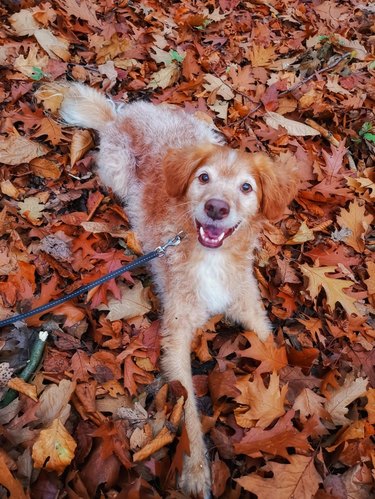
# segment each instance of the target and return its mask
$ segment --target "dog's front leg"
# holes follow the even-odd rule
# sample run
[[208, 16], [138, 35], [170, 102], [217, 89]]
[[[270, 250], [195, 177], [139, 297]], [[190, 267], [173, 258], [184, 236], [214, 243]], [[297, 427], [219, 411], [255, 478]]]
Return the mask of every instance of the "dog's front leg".
[[163, 353], [161, 362], [164, 373], [169, 381], [176, 380], [180, 381], [187, 391], [187, 398], [184, 411], [185, 421], [190, 447], [190, 456], [185, 455], [182, 473], [179, 479], [179, 485], [185, 493], [195, 495], [202, 494], [205, 499], [210, 497], [210, 469], [206, 454], [206, 450], [196, 403], [192, 378], [190, 353], [192, 337], [197, 327], [201, 326], [207, 319], [206, 313], [198, 307], [189, 306], [189, 297], [186, 301], [179, 299], [179, 307], [176, 303], [176, 294], [173, 301], [168, 300], [164, 303], [165, 313], [163, 320], [163, 332], [162, 343]]
[[258, 283], [252, 273], [241, 284], [237, 291], [232, 304], [226, 312], [226, 316], [230, 319], [243, 325], [244, 328], [255, 332], [262, 341], [266, 340], [272, 331], [272, 327], [262, 303], [258, 287]]

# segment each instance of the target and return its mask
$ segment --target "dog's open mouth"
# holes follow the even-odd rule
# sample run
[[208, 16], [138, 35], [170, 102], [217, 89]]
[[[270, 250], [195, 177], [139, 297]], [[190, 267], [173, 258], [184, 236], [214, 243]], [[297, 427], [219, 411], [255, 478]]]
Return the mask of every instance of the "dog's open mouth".
[[233, 233], [238, 226], [239, 222], [234, 226], [228, 229], [224, 229], [210, 224], [202, 224], [196, 220], [196, 225], [198, 233], [198, 239], [201, 244], [206, 247], [211, 248], [216, 248], [220, 247], [225, 239]]

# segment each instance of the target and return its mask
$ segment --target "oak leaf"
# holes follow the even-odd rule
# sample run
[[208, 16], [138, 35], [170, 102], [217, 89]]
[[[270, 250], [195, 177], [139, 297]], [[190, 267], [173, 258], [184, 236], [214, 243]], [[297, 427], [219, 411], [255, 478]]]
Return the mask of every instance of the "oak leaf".
[[29, 397], [34, 401], [38, 401], [37, 395], [37, 391], [36, 386], [28, 383], [24, 380], [21, 378], [15, 377], [17, 378], [12, 378], [8, 383], [8, 387], [19, 392], [24, 394]]
[[30, 166], [34, 174], [42, 178], [57, 180], [61, 175], [61, 171], [57, 163], [51, 160], [43, 158], [35, 158], [30, 162]]
[[32, 456], [35, 468], [45, 468], [51, 471], [55, 471], [60, 475], [71, 462], [74, 457], [74, 453], [77, 446], [76, 442], [66, 429], [58, 417], [52, 423], [50, 427], [41, 431], [32, 448]]
[[308, 290], [312, 298], [315, 299], [323, 286], [326, 293], [328, 306], [329, 305], [333, 311], [338, 301], [343, 307], [348, 314], [353, 314], [360, 315], [355, 305], [356, 299], [349, 296], [343, 290], [348, 288], [354, 284], [353, 281], [329, 277], [325, 274], [336, 272], [336, 266], [316, 267], [311, 267], [304, 263], [300, 268], [302, 272], [309, 280]]
[[256, 371], [260, 374], [266, 372], [278, 371], [288, 364], [286, 350], [284, 346], [279, 348], [276, 345], [272, 335], [269, 336], [265, 342], [262, 342], [254, 332], [245, 332], [241, 334], [252, 344], [249, 348], [238, 352], [238, 356], [242, 357], [252, 358], [262, 362]]
[[355, 379], [353, 376], [348, 375], [345, 380], [343, 385], [335, 390], [332, 394], [331, 398], [325, 403], [325, 408], [332, 418], [332, 421], [337, 425], [348, 425], [351, 421], [346, 416], [348, 412], [348, 405], [358, 398], [365, 395], [368, 382], [368, 379], [360, 377]]
[[151, 307], [150, 301], [147, 295], [147, 291], [142, 285], [141, 281], [137, 281], [135, 285], [131, 289], [127, 286], [120, 283], [119, 287], [121, 294], [121, 299], [119, 300], [112, 298], [108, 299], [108, 305], [101, 305], [97, 308], [100, 310], [109, 310], [107, 317], [108, 320], [113, 321], [121, 319], [129, 319], [139, 315], [142, 315], [150, 311]]
[[278, 455], [288, 459], [289, 456], [288, 447], [294, 447], [301, 450], [306, 451], [310, 450], [310, 445], [307, 439], [309, 435], [304, 432], [300, 432], [292, 425], [292, 419], [296, 412], [291, 410], [281, 417], [273, 428], [269, 430], [265, 430], [260, 428], [251, 428], [239, 442], [234, 444], [234, 449], [237, 454], [244, 454], [255, 457], [262, 456], [262, 452], [274, 456]]
[[365, 408], [368, 414], [368, 420], [370, 424], [375, 424], [375, 388], [371, 388], [366, 391], [367, 402]]
[[251, 62], [252, 68], [259, 67], [267, 67], [275, 58], [275, 47], [271, 46], [265, 47], [262, 45], [257, 45], [256, 43], [252, 43], [249, 51], [248, 56]]
[[38, 49], [36, 45], [32, 45], [26, 58], [22, 55], [19, 55], [15, 61], [14, 64], [15, 69], [25, 75], [33, 79], [38, 80], [43, 76], [43, 71], [47, 65], [49, 60], [48, 56], [38, 56]]
[[31, 36], [34, 34], [35, 30], [39, 29], [40, 25], [35, 19], [31, 10], [29, 9], [21, 9], [20, 11], [13, 14], [9, 17], [9, 21], [12, 26], [13, 30], [15, 31], [18, 36]]
[[[20, 482], [14, 478], [8, 467], [6, 461], [5, 456], [1, 451], [0, 456], [0, 484], [8, 490], [10, 499], [26, 499], [30, 496], [25, 494], [22, 486]], [[5, 492], [4, 496], [5, 498], [7, 494]]]
[[36, 196], [30, 196], [23, 201], [17, 203], [19, 209], [22, 216], [28, 220], [31, 224], [36, 225], [40, 225], [42, 222], [41, 217], [42, 219], [42, 211], [44, 211], [45, 207], [39, 200]]
[[328, 412], [324, 409], [323, 405], [326, 401], [326, 399], [320, 396], [308, 388], [304, 388], [296, 398], [293, 405], [293, 408], [295, 411], [300, 410], [300, 416], [301, 420], [304, 424], [307, 420], [307, 416], [311, 416], [315, 414], [324, 419], [330, 418]]
[[347, 236], [343, 238], [344, 242], [354, 248], [358, 253], [363, 253], [365, 246], [365, 242], [364, 237], [374, 217], [370, 214], [365, 215], [366, 208], [364, 204], [360, 205], [357, 198], [354, 201], [350, 203], [348, 211], [343, 208], [340, 210], [340, 214], [337, 218], [337, 221], [341, 228], [347, 228], [351, 232]]
[[155, 72], [151, 75], [151, 79], [147, 87], [153, 89], [160, 88], [164, 89], [174, 84], [178, 80], [180, 73], [180, 68], [176, 63], [172, 62], [171, 64], [165, 67], [160, 69], [159, 71]]
[[235, 415], [237, 423], [242, 427], [249, 428], [255, 425], [256, 426], [264, 429], [271, 424], [273, 420], [285, 413], [284, 405], [286, 393], [288, 389], [288, 385], [284, 385], [280, 391], [279, 384], [279, 377], [274, 371], [271, 375], [267, 389], [261, 376], [256, 371], [253, 382], [249, 380], [250, 376], [248, 375], [242, 377], [237, 381], [236, 386], [242, 393], [235, 399], [239, 404], [249, 406], [248, 409], [241, 407], [235, 409]]
[[240, 478], [236, 480], [244, 489], [257, 495], [259, 499], [268, 499], [271, 497], [275, 499], [288, 499], [292, 498], [305, 499], [311, 499], [319, 488], [319, 484], [322, 480], [314, 465], [314, 457], [299, 455], [292, 455], [288, 457], [289, 464], [285, 464], [274, 462], [269, 462], [267, 468], [268, 472], [270, 467], [273, 474], [273, 478], [264, 478], [254, 473]]
[[221, 79], [211, 74], [205, 74], [203, 79], [207, 82], [202, 85], [207, 91], [212, 93], [216, 96], [217, 95], [221, 96], [223, 99], [228, 101], [234, 98], [234, 94], [230, 87]]
[[64, 422], [69, 417], [70, 409], [69, 401], [76, 387], [76, 383], [63, 379], [58, 385], [52, 384], [47, 387], [40, 396], [39, 405], [35, 413], [40, 422], [45, 425], [49, 425], [54, 420], [59, 419]]

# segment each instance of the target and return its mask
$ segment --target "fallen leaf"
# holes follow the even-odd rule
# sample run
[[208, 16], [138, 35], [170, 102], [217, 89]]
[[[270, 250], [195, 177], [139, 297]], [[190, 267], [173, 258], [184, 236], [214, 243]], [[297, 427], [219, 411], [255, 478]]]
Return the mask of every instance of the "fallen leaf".
[[151, 79], [147, 87], [153, 89], [159, 88], [164, 89], [172, 85], [176, 82], [179, 77], [180, 73], [180, 67], [175, 63], [171, 63], [170, 65], [160, 69], [159, 71], [155, 72], [151, 75]]
[[273, 462], [269, 462], [268, 465], [273, 474], [273, 478], [264, 478], [255, 473], [235, 479], [244, 489], [257, 495], [258, 499], [268, 499], [271, 497], [275, 499], [289, 499], [293, 498], [304, 499], [310, 499], [315, 496], [322, 479], [314, 466], [314, 456], [292, 455], [288, 457], [289, 464], [285, 464]]
[[42, 178], [57, 180], [61, 175], [61, 171], [57, 163], [51, 160], [43, 158], [35, 158], [30, 161], [30, 166], [34, 174]]
[[295, 399], [293, 406], [294, 411], [300, 410], [300, 414], [301, 420], [304, 424], [307, 420], [307, 417], [316, 414], [321, 418], [325, 419], [329, 418], [329, 414], [324, 408], [323, 406], [326, 401], [326, 399], [317, 394], [308, 388], [304, 388], [300, 393]]
[[108, 320], [113, 321], [121, 319], [129, 319], [145, 313], [149, 312], [151, 308], [151, 303], [147, 295], [147, 290], [143, 288], [142, 282], [138, 281], [131, 289], [125, 285], [120, 283], [119, 287], [121, 294], [121, 300], [117, 300], [111, 297], [108, 301], [108, 305], [101, 305], [97, 308], [100, 310], [109, 310], [107, 317]]
[[38, 55], [38, 49], [36, 45], [32, 45], [26, 58], [22, 55], [19, 55], [15, 61], [14, 64], [15, 69], [19, 71], [23, 74], [35, 80], [40, 80], [43, 76], [43, 71], [46, 67], [49, 59], [48, 56], [42, 56], [42, 57]]
[[215, 94], [221, 96], [225, 100], [230, 100], [234, 98], [234, 94], [230, 87], [223, 81], [219, 78], [211, 74], [205, 74], [204, 79], [207, 83], [203, 84], [203, 87], [208, 91]]
[[347, 210], [343, 208], [340, 211], [337, 221], [341, 228], [347, 228], [350, 232], [347, 236], [343, 238], [344, 242], [354, 248], [357, 252], [362, 253], [365, 248], [365, 242], [364, 237], [369, 228], [369, 227], [373, 220], [373, 216], [370, 214], [366, 214], [366, 208], [364, 204], [360, 205], [358, 199], [356, 199], [349, 204], [349, 209]]
[[41, 46], [48, 54], [52, 58], [59, 58], [66, 62], [70, 59], [69, 43], [65, 38], [55, 36], [52, 32], [47, 29], [37, 29], [33, 34], [38, 42]]
[[94, 142], [90, 131], [86, 130], [75, 130], [73, 134], [70, 151], [70, 165], [72, 166], [78, 161], [83, 158], [87, 151], [93, 148]]
[[3, 163], [7, 165], [18, 165], [22, 163], [28, 163], [33, 159], [45, 155], [48, 151], [47, 147], [37, 142], [32, 141], [19, 135], [14, 134], [7, 137], [0, 136], [0, 163]]
[[247, 408], [240, 407], [235, 409], [235, 417], [238, 424], [242, 427], [249, 428], [255, 425], [263, 429], [270, 425], [277, 417], [282, 416], [285, 412], [284, 406], [286, 393], [288, 389], [288, 385], [284, 385], [280, 391], [279, 384], [279, 377], [274, 371], [270, 377], [268, 388], [266, 388], [263, 380], [259, 373], [255, 373], [253, 382], [249, 380], [250, 376], [243, 376], [237, 381], [236, 386], [242, 393], [235, 399], [240, 405], [250, 406]]
[[251, 347], [245, 350], [239, 351], [238, 355], [241, 357], [249, 357], [261, 361], [260, 365], [256, 370], [258, 374], [268, 372], [279, 371], [288, 364], [286, 351], [285, 347], [277, 348], [272, 335], [269, 336], [265, 342], [262, 342], [254, 332], [245, 332], [241, 334], [251, 343]]
[[4, 454], [0, 452], [0, 484], [8, 490], [10, 499], [28, 499], [29, 496], [25, 494], [22, 486], [20, 482], [14, 478], [7, 465], [5, 459]]
[[318, 267], [311, 267], [304, 263], [300, 268], [302, 272], [309, 280], [308, 290], [312, 298], [315, 299], [323, 286], [326, 293], [328, 305], [334, 310], [337, 302], [341, 304], [348, 314], [353, 314], [360, 315], [355, 305], [356, 300], [342, 291], [351, 287], [354, 283], [349, 280], [331, 278], [325, 274], [336, 272], [336, 266]]
[[60, 475], [70, 463], [74, 457], [74, 453], [77, 446], [75, 441], [68, 432], [65, 427], [57, 417], [52, 423], [50, 427], [41, 431], [32, 448], [32, 457], [35, 468], [44, 468], [50, 471], [54, 471]]
[[353, 376], [348, 375], [345, 380], [343, 385], [332, 392], [331, 398], [325, 403], [325, 408], [332, 418], [332, 421], [337, 425], [348, 425], [351, 421], [346, 416], [348, 412], [348, 405], [358, 398], [364, 396], [366, 393], [366, 388], [369, 381], [365, 378], [359, 377], [354, 379]]
[[39, 198], [31, 196], [22, 201], [17, 203], [18, 207], [20, 211], [21, 215], [34, 225], [41, 225], [42, 221], [43, 214], [42, 213], [45, 209], [45, 205], [39, 202]]
[[21, 9], [20, 11], [13, 14], [8, 18], [10, 22], [14, 31], [15, 31], [18, 36], [32, 36], [36, 30], [40, 28], [40, 24], [36, 21], [31, 10], [29, 9]]
[[284, 128], [290, 136], [312, 136], [321, 135], [318, 131], [311, 127], [302, 123], [292, 120], [288, 119], [281, 115], [275, 112], [267, 111], [264, 117], [264, 119], [268, 126], [276, 129], [280, 126]]
[[38, 401], [37, 392], [36, 386], [28, 383], [24, 380], [21, 378], [16, 377], [11, 379], [8, 383], [8, 387], [19, 392], [24, 394], [30, 398], [35, 401]]

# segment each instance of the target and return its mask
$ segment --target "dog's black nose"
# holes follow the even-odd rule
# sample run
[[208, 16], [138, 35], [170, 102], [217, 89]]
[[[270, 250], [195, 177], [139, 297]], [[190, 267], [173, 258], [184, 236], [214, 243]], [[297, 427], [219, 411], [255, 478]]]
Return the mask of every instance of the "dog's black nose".
[[213, 220], [220, 220], [228, 216], [230, 211], [230, 207], [227, 202], [219, 199], [209, 199], [205, 204], [204, 208], [207, 215]]

